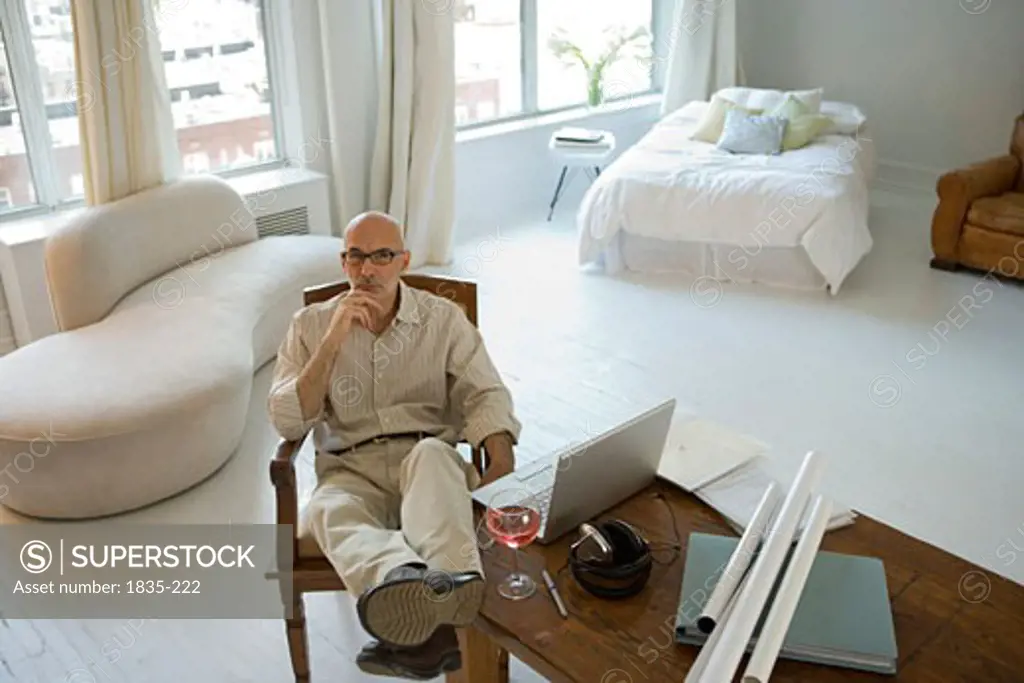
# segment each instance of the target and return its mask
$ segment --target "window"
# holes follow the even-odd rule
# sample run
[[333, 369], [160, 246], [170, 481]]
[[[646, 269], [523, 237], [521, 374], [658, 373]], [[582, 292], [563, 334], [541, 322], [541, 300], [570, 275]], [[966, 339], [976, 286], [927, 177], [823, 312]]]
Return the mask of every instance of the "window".
[[257, 160], [261, 161], [266, 161], [272, 159], [275, 154], [275, 148], [274, 141], [269, 139], [256, 141], [253, 146], [253, 153]]
[[0, 185], [3, 189], [0, 211], [33, 203], [35, 192], [27, 154], [24, 134], [7, 56], [7, 42], [0, 26]]
[[455, 12], [456, 116], [459, 123], [473, 123], [501, 116], [506, 117], [523, 111], [523, 79], [521, 66], [522, 44], [519, 3], [514, 0], [456, 0], [453, 8]]
[[[543, 0], [537, 4], [537, 44], [538, 108], [546, 110], [588, 103], [597, 105], [600, 101], [590, 101], [591, 83], [600, 84], [601, 88], [593, 87], [604, 98], [613, 99], [650, 90], [652, 85], [649, 68], [650, 31], [652, 16], [652, 3], [638, 0]], [[589, 78], [580, 56], [591, 66], [591, 72], [598, 71], [597, 66], [612, 55], [617, 57], [601, 74], [600, 80]]]
[[202, 151], [188, 153], [183, 155], [182, 162], [183, 171], [187, 174], [204, 173], [210, 171], [210, 159], [207, 153]]
[[[187, 172], [225, 172], [282, 158], [274, 109], [264, 29], [266, 0], [154, 0], [155, 33], [159, 41], [183, 169]], [[84, 190], [76, 95], [76, 71], [71, 0], [0, 0], [0, 185], [8, 191], [0, 205], [0, 214], [32, 207], [55, 207], [82, 199]]]
[[[455, 0], [456, 122], [461, 126], [618, 99], [655, 89], [651, 70], [656, 8], [663, 4], [662, 13], [668, 9], [668, 0]], [[589, 78], [599, 71], [585, 68], [581, 59], [588, 65], [607, 63], [607, 67], [600, 69], [601, 78]], [[601, 59], [614, 54], [614, 59]]]
[[84, 195], [84, 187], [77, 193], [71, 177], [82, 172], [76, 99], [76, 79], [73, 34], [70, 12], [70, 0], [24, 0], [27, 12], [35, 18], [31, 30], [31, 37], [51, 140], [53, 163], [58, 176], [56, 189], [61, 199], [78, 198]]
[[[263, 25], [263, 0], [211, 0], [184, 2], [177, 0], [153, 0], [157, 5], [157, 22], [167, 85], [171, 93], [174, 122], [183, 158], [201, 151], [208, 161], [205, 165], [190, 156], [189, 168], [219, 172], [281, 157], [275, 139], [271, 92]], [[246, 151], [259, 150], [254, 156]]]

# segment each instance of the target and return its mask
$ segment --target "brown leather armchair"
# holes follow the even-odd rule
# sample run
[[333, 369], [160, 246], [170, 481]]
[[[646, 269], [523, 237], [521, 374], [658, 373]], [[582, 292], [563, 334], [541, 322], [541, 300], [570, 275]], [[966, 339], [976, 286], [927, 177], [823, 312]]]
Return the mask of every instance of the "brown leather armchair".
[[1008, 154], [944, 174], [937, 183], [939, 202], [934, 214], [932, 225], [933, 268], [953, 270], [963, 267], [1024, 279], [1024, 131], [1024, 113], [1016, 119]]

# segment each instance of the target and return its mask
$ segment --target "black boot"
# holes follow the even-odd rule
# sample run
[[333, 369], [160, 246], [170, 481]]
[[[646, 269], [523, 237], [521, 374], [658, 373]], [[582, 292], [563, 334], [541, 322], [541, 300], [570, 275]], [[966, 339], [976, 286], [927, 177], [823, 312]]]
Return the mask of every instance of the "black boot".
[[359, 668], [366, 673], [374, 675], [403, 677], [415, 680], [429, 680], [447, 672], [458, 671], [461, 667], [461, 656], [455, 629], [450, 626], [440, 626], [426, 642], [418, 646], [409, 648], [399, 648], [376, 641], [372, 642], [364, 647], [357, 656], [356, 661]]

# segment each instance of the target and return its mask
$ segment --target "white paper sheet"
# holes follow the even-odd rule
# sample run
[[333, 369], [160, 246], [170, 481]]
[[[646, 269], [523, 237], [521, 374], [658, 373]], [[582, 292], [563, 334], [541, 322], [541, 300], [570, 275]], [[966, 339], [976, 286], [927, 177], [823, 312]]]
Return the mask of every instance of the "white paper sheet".
[[772, 525], [768, 535], [750, 571], [750, 580], [739, 595], [735, 611], [721, 628], [723, 632], [719, 643], [712, 653], [705, 672], [706, 678], [711, 681], [731, 681], [748, 644], [790, 547], [795, 532], [813, 492], [818, 486], [824, 465], [823, 458], [813, 450], [806, 455], [799, 471]]
[[764, 490], [751, 523], [747, 528], [718, 580], [697, 621], [698, 628], [705, 633], [713, 633], [720, 621], [725, 608], [734, 594], [752, 561], [755, 553], [766, 533], [778, 505], [781, 487], [772, 481]]
[[693, 491], [718, 479], [767, 451], [767, 446], [751, 437], [739, 434], [711, 421], [684, 415], [673, 420], [666, 442], [658, 473], [661, 477], [689, 491]]
[[[713, 482], [693, 491], [700, 499], [720, 513], [737, 533], [742, 534], [753, 518], [762, 494], [770, 483], [779, 483], [767, 472], [762, 456], [749, 461]], [[848, 508], [834, 503], [827, 530], [833, 530], [852, 524], [856, 518], [856, 514]], [[808, 516], [804, 516], [795, 533], [800, 533], [806, 526]]]
[[797, 545], [788, 565], [742, 679], [742, 683], [767, 683], [773, 669], [823, 537], [831, 509], [830, 500], [817, 494], [810, 511], [808, 524]]

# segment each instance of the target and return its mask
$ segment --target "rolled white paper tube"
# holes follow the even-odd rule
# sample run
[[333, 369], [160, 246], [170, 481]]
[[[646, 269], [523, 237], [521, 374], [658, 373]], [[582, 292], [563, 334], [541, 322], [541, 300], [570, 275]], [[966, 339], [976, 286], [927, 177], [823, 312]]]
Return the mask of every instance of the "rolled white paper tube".
[[794, 540], [794, 535], [812, 491], [816, 488], [821, 475], [823, 460], [816, 452], [810, 451], [806, 456], [763, 545], [750, 571], [750, 580], [739, 595], [736, 610], [722, 627], [724, 631], [719, 646], [714, 649], [706, 669], [707, 679], [711, 681], [731, 681], [748, 644], [787, 554]]
[[720, 619], [722, 612], [736, 590], [752, 561], [755, 551], [765, 535], [778, 503], [778, 495], [780, 487], [773, 481], [766, 489], [751, 521], [747, 527], [705, 605], [697, 621], [698, 629], [707, 634], [712, 633]]
[[[687, 673], [684, 683], [701, 683], [704, 672], [711, 655], [721, 638], [723, 628], [716, 628], [702, 646], [693, 664]], [[719, 623], [720, 627], [726, 623], [734, 610], [739, 595], [749, 579], [749, 573], [744, 576], [736, 590], [730, 598], [720, 617]]]
[[790, 560], [742, 679], [742, 683], [766, 683], [773, 669], [823, 537], [830, 517], [832, 505], [830, 500], [818, 494], [814, 501], [809, 520]]

